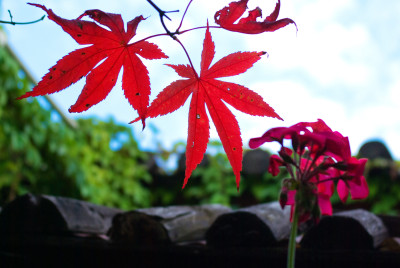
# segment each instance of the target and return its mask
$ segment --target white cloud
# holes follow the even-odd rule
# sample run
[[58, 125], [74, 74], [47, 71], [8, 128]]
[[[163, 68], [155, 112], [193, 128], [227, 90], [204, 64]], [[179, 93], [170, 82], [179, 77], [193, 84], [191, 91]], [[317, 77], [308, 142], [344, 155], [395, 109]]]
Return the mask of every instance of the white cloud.
[[[399, 111], [400, 109], [400, 77], [397, 77], [397, 81], [396, 79], [393, 84], [389, 87], [389, 99], [392, 103], [394, 105], [398, 107], [399, 107]], [[399, 71], [398, 75], [400, 73]]]
[[355, 115], [347, 119], [347, 128], [349, 131], [349, 135], [352, 144], [353, 152], [356, 152], [365, 141], [373, 139], [379, 139], [384, 141], [388, 145], [392, 155], [399, 159], [400, 157], [400, 150], [399, 152], [400, 144], [399, 134], [400, 128], [400, 118], [394, 115], [400, 114], [400, 110], [398, 106], [388, 105], [378, 105], [371, 107], [367, 107], [363, 109], [359, 109]]
[[[320, 7], [303, 8], [292, 17], [298, 25], [299, 29], [296, 38], [293, 28], [290, 26], [276, 32], [254, 37], [247, 38], [247, 43], [248, 47], [255, 47], [258, 49], [266, 49], [271, 56], [268, 64], [277, 69], [284, 71], [290, 69], [299, 69], [306, 72], [311, 77], [321, 85], [324, 86], [337, 82], [350, 85], [364, 86], [373, 73], [370, 67], [365, 64], [365, 57], [371, 49], [370, 46], [371, 41], [370, 34], [367, 28], [361, 24], [347, 25], [341, 24], [340, 21], [329, 20], [329, 18], [335, 17], [340, 10], [345, 7], [350, 7], [339, 1], [318, 1], [317, 6], [321, 3], [335, 3], [335, 6], [324, 9], [324, 11], [317, 11]], [[360, 52], [364, 55], [356, 57]], [[322, 13], [324, 16], [318, 15]]]
[[273, 127], [284, 126], [289, 126], [301, 122], [310, 122], [315, 121], [319, 118], [323, 119], [332, 129], [344, 129], [344, 125], [340, 122], [345, 122], [346, 115], [343, 106], [332, 101], [314, 96], [301, 84], [288, 81], [271, 82], [259, 83], [250, 85], [249, 88], [261, 95], [264, 99], [285, 121], [281, 121], [276, 119], [261, 117], [252, 117], [239, 112], [235, 112], [242, 130], [242, 138], [246, 144], [250, 138], [262, 135], [264, 132]]

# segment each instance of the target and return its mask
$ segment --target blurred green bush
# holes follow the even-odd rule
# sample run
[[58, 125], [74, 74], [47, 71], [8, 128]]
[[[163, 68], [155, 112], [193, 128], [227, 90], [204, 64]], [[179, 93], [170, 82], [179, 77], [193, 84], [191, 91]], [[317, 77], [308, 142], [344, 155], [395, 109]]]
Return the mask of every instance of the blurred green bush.
[[[36, 194], [51, 194], [77, 198], [104, 205], [120, 207], [124, 209], [147, 206], [151, 205], [151, 191], [144, 185], [150, 183], [152, 179], [146, 165], [147, 154], [139, 150], [138, 146], [129, 127], [119, 125], [112, 120], [102, 121], [95, 119], [79, 119], [77, 129], [71, 128], [52, 110], [43, 108], [38, 102], [44, 98], [32, 98], [21, 100], [15, 99], [32, 88], [31, 83], [15, 61], [4, 47], [0, 47], [0, 203], [3, 204], [19, 195], [29, 192]], [[110, 143], [117, 144], [114, 149], [110, 149]]]

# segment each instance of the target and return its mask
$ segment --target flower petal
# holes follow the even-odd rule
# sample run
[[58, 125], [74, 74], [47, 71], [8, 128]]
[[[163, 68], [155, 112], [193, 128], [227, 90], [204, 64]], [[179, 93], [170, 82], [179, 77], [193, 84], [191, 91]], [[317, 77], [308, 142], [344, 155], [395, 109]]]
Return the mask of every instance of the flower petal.
[[369, 192], [368, 186], [364, 176], [361, 176], [359, 180], [360, 180], [360, 185], [359, 185], [355, 183], [351, 180], [348, 181], [348, 184], [350, 189], [351, 197], [353, 200], [362, 199], [366, 198], [368, 196]]
[[279, 174], [280, 170], [280, 168], [279, 167], [283, 165], [283, 162], [281, 158], [277, 155], [272, 155], [270, 158], [269, 163], [268, 172], [274, 176], [277, 176]]
[[320, 208], [321, 214], [324, 215], [332, 215], [332, 206], [330, 201], [330, 197], [325, 195], [319, 195], [318, 198], [318, 204]]
[[346, 202], [348, 197], [349, 191], [345, 182], [341, 180], [339, 180], [337, 186], [337, 191], [340, 198], [343, 203], [345, 203]]

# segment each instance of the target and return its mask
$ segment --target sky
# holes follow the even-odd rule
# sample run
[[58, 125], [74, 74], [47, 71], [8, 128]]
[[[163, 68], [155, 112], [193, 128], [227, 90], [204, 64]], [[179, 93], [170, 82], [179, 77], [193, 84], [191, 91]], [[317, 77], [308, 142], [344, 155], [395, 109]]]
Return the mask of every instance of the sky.
[[[212, 28], [211, 32], [216, 48], [214, 62], [231, 53], [238, 51], [266, 51], [269, 56], [264, 57], [245, 73], [225, 80], [241, 84], [258, 93], [285, 121], [264, 117], [253, 117], [232, 109], [238, 120], [245, 148], [250, 138], [259, 136], [272, 127], [293, 125], [298, 122], [310, 122], [321, 118], [333, 129], [349, 137], [353, 154], [357, 153], [361, 145], [368, 140], [381, 140], [386, 144], [394, 157], [400, 160], [400, 15], [400, 0], [381, 1], [377, 0], [281, 0], [280, 18], [289, 17], [297, 23], [298, 32], [292, 24], [275, 32], [256, 35], [245, 35]], [[38, 81], [62, 57], [80, 46], [56, 24], [47, 19], [38, 23], [24, 26], [5, 26], [9, 44], [26, 67]], [[134, 40], [163, 32], [157, 13], [145, 0], [120, 0], [116, 1], [102, 0], [46, 0], [36, 2], [54, 10], [56, 14], [69, 19], [76, 18], [87, 9], [100, 9], [107, 12], [122, 14], [123, 20], [128, 21], [139, 15], [148, 18], [140, 23]], [[146, 121], [149, 127], [142, 131], [140, 123], [130, 125], [142, 149], [156, 149], [156, 140], [169, 150], [176, 141], [186, 141], [188, 105], [189, 101], [180, 110], [168, 115]], [[150, 101], [164, 88], [179, 77], [166, 64], [187, 64], [187, 59], [179, 45], [168, 37], [158, 37], [148, 40], [157, 44], [170, 58], [159, 60], [143, 60], [149, 70], [152, 89]], [[138, 115], [123, 96], [120, 81], [106, 99], [86, 112], [79, 114], [68, 114], [73, 118], [95, 116], [105, 119], [111, 117], [126, 125]], [[206, 25], [208, 19], [210, 25], [215, 25], [213, 13], [227, 5], [229, 1], [194, 0], [188, 11], [182, 29]], [[14, 21], [27, 21], [34, 20], [44, 15], [43, 11], [20, 0], [2, 0], [1, 20], [8, 20], [7, 10], [11, 10]], [[178, 37], [186, 47], [195, 67], [198, 71], [205, 30], [196, 30]], [[86, 80], [81, 81], [63, 91], [50, 96], [67, 115], [68, 109], [76, 100]], [[163, 10], [180, 10], [180, 12], [169, 14], [172, 20], [168, 25], [171, 29], [176, 29], [188, 1], [153, 0]], [[259, 6], [263, 11], [263, 18], [272, 11], [276, 0], [250, 0], [248, 4], [249, 10]], [[215, 127], [211, 126], [211, 139], [218, 139]], [[277, 145], [265, 145], [270, 150], [278, 149]]]

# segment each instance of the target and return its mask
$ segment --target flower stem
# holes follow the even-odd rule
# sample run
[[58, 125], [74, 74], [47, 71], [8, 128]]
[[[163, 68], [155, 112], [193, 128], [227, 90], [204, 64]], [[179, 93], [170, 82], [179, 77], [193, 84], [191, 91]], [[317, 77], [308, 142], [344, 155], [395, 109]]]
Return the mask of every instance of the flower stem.
[[295, 210], [293, 216], [291, 230], [289, 241], [288, 250], [287, 264], [287, 268], [294, 268], [295, 266], [295, 258], [296, 244], [296, 240], [298, 225], [298, 215], [297, 208], [295, 205]]

